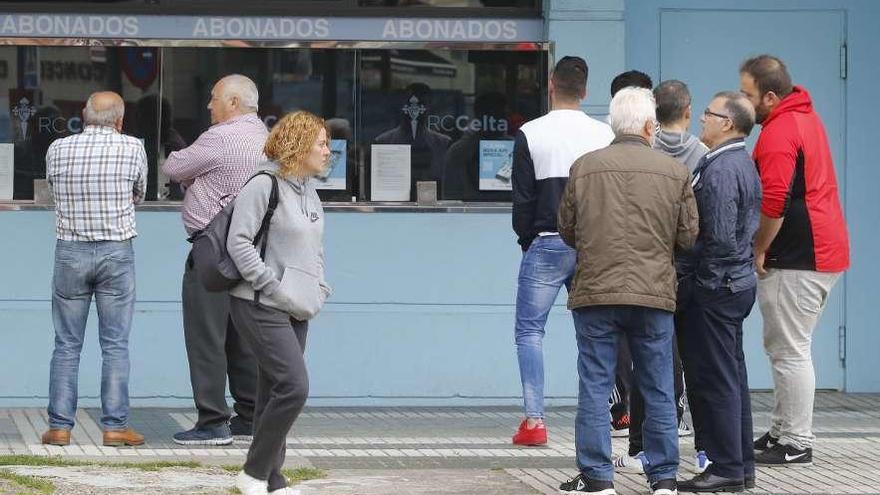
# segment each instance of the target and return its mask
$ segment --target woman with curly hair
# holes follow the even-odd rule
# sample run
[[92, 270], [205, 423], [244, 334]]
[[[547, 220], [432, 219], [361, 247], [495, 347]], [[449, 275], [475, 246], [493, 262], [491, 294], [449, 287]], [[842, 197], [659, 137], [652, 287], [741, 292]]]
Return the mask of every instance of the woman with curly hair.
[[[230, 311], [233, 322], [255, 354], [258, 364], [258, 384], [255, 410], [253, 439], [242, 471], [236, 479], [236, 487], [245, 495], [290, 495], [298, 492], [288, 487], [281, 470], [284, 462], [287, 434], [304, 405], [308, 395], [308, 378], [303, 354], [309, 320], [317, 314], [330, 292], [324, 278], [323, 236], [324, 222], [322, 207], [311, 178], [322, 171], [330, 155], [327, 131], [323, 120], [311, 113], [299, 111], [287, 115], [278, 122], [269, 135], [264, 152], [269, 161], [262, 168], [277, 177], [258, 174], [243, 187], [236, 199], [227, 240], [227, 249], [244, 279], [230, 293]], [[277, 186], [278, 203], [265, 234], [257, 235], [267, 211], [271, 192]], [[265, 255], [259, 256], [265, 241]]]

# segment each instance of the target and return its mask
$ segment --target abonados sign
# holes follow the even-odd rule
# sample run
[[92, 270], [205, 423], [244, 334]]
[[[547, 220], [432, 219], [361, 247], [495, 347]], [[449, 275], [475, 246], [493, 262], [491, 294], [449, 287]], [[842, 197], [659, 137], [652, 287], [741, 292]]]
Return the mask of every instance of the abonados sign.
[[117, 15], [33, 14], [0, 14], [0, 37], [49, 38], [106, 38], [207, 40], [296, 40], [477, 42], [496, 42], [509, 43], [542, 41], [543, 25], [541, 19], [386, 18], [324, 17], [253, 17]]

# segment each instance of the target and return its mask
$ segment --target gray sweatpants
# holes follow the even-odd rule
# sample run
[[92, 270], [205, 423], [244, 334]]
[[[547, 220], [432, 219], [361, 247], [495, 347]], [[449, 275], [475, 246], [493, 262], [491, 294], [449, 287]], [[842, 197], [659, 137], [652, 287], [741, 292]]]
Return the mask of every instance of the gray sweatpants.
[[800, 449], [811, 448], [815, 438], [812, 432], [813, 409], [815, 392], [815, 375], [811, 352], [813, 332], [824, 309], [830, 292], [841, 274], [804, 270], [770, 269], [767, 275], [760, 278], [758, 284], [758, 301], [763, 319], [764, 348], [770, 360], [774, 385], [774, 407], [771, 418], [770, 434], [779, 439], [780, 443]]
[[245, 472], [256, 479], [268, 480], [268, 490], [273, 491], [284, 487], [288, 484], [281, 472], [285, 457], [287, 434], [304, 406], [308, 395], [308, 377], [303, 354], [305, 346], [308, 326], [307, 322], [295, 320], [284, 312], [232, 296], [230, 300], [230, 311], [233, 322], [251, 348], [256, 358], [258, 371], [256, 402], [254, 413], [254, 434], [244, 467]]

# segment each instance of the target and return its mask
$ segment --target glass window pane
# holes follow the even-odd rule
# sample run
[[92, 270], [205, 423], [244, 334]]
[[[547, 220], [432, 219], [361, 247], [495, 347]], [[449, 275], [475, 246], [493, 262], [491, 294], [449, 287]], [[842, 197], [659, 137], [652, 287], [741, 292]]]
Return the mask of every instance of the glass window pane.
[[391, 7], [414, 6], [421, 6], [462, 8], [475, 7], [501, 7], [514, 8], [537, 9], [540, 7], [540, 0], [358, 0], [359, 6], [376, 7]]
[[[258, 113], [270, 129], [284, 114], [298, 110], [305, 110], [327, 119], [335, 143], [333, 167], [321, 178], [320, 195], [324, 200], [350, 200], [354, 190], [355, 175], [353, 116], [354, 57], [351, 51], [337, 50], [254, 48], [165, 48], [165, 54], [163, 99], [173, 117], [169, 121], [173, 132], [167, 133], [169, 141], [162, 142], [166, 152], [162, 158], [179, 146], [187, 146], [211, 125], [207, 106], [214, 83], [227, 74], [238, 73], [250, 77], [256, 83], [260, 95]], [[182, 199], [182, 193], [178, 185], [163, 180], [172, 199]], [[181, 140], [177, 143], [170, 140], [177, 137]]]
[[370, 199], [378, 177], [382, 173], [371, 164], [370, 147], [385, 145], [408, 145], [411, 162], [409, 200], [416, 200], [416, 181], [436, 181], [439, 199], [471, 201], [510, 201], [510, 171], [513, 136], [521, 124], [542, 114], [546, 100], [546, 58], [544, 52], [523, 52], [447, 50], [373, 50], [362, 52], [360, 67], [360, 104], [362, 108], [361, 132], [364, 158], [368, 165], [370, 194], [365, 194], [365, 199]]
[[147, 146], [150, 171], [150, 186], [155, 198], [156, 172], [155, 148], [157, 129], [145, 116], [156, 113], [155, 103], [159, 88], [159, 53], [157, 48], [125, 47], [106, 47], [19, 46], [0, 48], [0, 103], [6, 110], [0, 120], [0, 142], [14, 144], [14, 199], [34, 199], [34, 179], [45, 179], [45, 154], [50, 144], [56, 139], [83, 131], [82, 110], [90, 94], [96, 91], [110, 90], [119, 93], [125, 102], [124, 132], [142, 138]]

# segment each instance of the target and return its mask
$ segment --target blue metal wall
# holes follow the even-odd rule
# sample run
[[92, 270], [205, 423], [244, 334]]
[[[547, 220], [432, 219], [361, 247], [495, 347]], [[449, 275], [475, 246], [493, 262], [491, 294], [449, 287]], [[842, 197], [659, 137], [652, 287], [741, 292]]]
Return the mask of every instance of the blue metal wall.
[[[322, 314], [312, 325], [307, 353], [311, 375], [313, 404], [518, 402], [519, 382], [512, 335], [515, 282], [520, 255], [510, 228], [509, 214], [374, 213], [328, 213], [327, 235], [328, 277], [336, 292]], [[880, 4], [869, 1], [733, 1], [556, 0], [548, 2], [547, 29], [557, 55], [580, 54], [590, 62], [590, 92], [584, 109], [601, 118], [606, 111], [610, 78], [626, 68], [642, 68], [656, 77], [660, 73], [659, 24], [661, 8], [705, 8], [725, 11], [731, 22], [737, 22], [739, 9], [844, 9], [848, 18], [849, 70], [846, 91], [845, 176], [840, 178], [846, 191], [846, 206], [853, 251], [853, 267], [845, 279], [847, 340], [846, 389], [852, 391], [880, 391], [880, 377], [871, 365], [880, 345], [873, 312], [879, 300], [874, 284], [880, 277], [880, 260], [875, 256], [880, 212], [875, 192], [880, 175], [869, 143], [877, 134], [873, 122], [880, 111], [871, 84], [880, 79], [875, 49], [880, 45]], [[0, 378], [0, 404], [44, 405], [53, 335], [49, 306], [54, 234], [52, 211], [0, 211]], [[189, 405], [190, 390], [181, 327], [179, 284], [186, 249], [178, 214], [171, 212], [139, 212], [137, 245], [138, 301], [131, 341], [132, 369], [131, 393], [136, 403]], [[567, 401], [576, 395], [575, 351], [570, 319], [560, 299], [551, 315], [546, 343], [548, 395]], [[99, 361], [94, 313], [81, 366], [81, 394], [90, 404], [98, 394]], [[752, 319], [747, 350], [753, 387], [769, 387], [757, 323]], [[733, 39], [688, 55], [696, 61], [709, 58]]]

